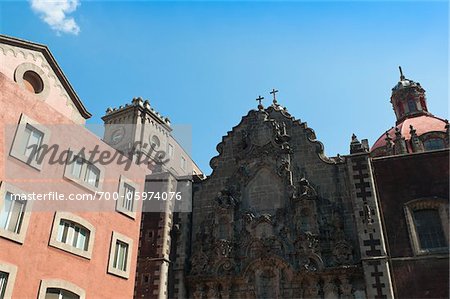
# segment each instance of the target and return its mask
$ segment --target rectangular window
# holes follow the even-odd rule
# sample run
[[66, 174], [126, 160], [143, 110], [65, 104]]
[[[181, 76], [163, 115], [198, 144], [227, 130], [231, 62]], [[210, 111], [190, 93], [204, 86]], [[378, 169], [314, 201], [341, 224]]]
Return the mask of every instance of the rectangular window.
[[126, 183], [124, 183], [124, 195], [122, 207], [128, 211], [132, 212], [133, 211], [133, 207], [135, 191], [136, 191], [135, 188], [130, 185]]
[[40, 156], [41, 147], [44, 145], [48, 145], [50, 139], [51, 131], [25, 115], [23, 113], [20, 118], [10, 152], [11, 156], [34, 168], [39, 171], [43, 168], [42, 161], [44, 157]]
[[[85, 187], [90, 190], [94, 191], [101, 188], [102, 172], [103, 170], [80, 156], [71, 156], [68, 160], [64, 175], [67, 178]], [[75, 155], [72, 151], [70, 155]]]
[[121, 271], [126, 271], [127, 269], [127, 264], [128, 248], [128, 244], [125, 243], [118, 240], [116, 242], [114, 260], [113, 267]]
[[83, 160], [81, 158], [77, 158], [74, 162], [72, 168], [72, 172], [71, 172], [73, 176], [77, 178], [81, 178], [81, 173], [83, 164]]
[[186, 170], [186, 159], [183, 157], [181, 157], [181, 164], [180, 166], [182, 170]]
[[173, 157], [174, 151], [174, 147], [170, 144], [169, 143], [168, 150], [168, 157], [171, 158]]
[[89, 231], [83, 227], [72, 222], [64, 220], [61, 220], [59, 226], [58, 230], [57, 241], [67, 244], [75, 248], [80, 249], [86, 251], [88, 250], [89, 238]]
[[86, 175], [84, 181], [91, 185], [95, 187], [98, 187], [100, 174], [100, 170], [98, 168], [91, 164], [88, 164], [87, 166]]
[[139, 206], [135, 201], [136, 192], [139, 190], [139, 186], [133, 181], [126, 178], [125, 176], [121, 175], [119, 180], [119, 184], [118, 189], [119, 197], [116, 203], [116, 211], [117, 211], [133, 219], [137, 218], [136, 217], [136, 210]]
[[112, 235], [110, 252], [109, 256], [108, 267], [107, 272], [114, 275], [127, 279], [129, 279], [130, 275], [130, 269], [133, 268], [131, 257], [133, 253], [133, 240], [130, 238], [117, 232], [113, 231]]
[[5, 298], [5, 294], [8, 281], [9, 274], [5, 272], [1, 272], [0, 270], [0, 299], [4, 299]]
[[24, 146], [23, 153], [25, 157], [30, 158], [32, 154], [34, 155], [31, 160], [37, 161], [39, 148], [42, 144], [42, 141], [44, 134], [40, 131], [33, 127], [29, 124], [27, 124], [25, 128], [24, 135]]
[[26, 201], [21, 200], [16, 198], [12, 193], [6, 192], [4, 200], [4, 204], [2, 209], [0, 213], [0, 228], [7, 230], [14, 233], [19, 234], [20, 232], [22, 222], [25, 209]]

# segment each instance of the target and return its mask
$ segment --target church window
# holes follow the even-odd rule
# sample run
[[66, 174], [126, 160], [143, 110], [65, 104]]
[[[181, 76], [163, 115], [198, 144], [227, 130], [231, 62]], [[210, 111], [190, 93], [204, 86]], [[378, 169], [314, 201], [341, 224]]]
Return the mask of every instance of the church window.
[[424, 142], [424, 146], [426, 150], [435, 150], [442, 149], [445, 147], [444, 140], [440, 138], [432, 138], [425, 141]]
[[423, 250], [432, 250], [438, 248], [446, 247], [446, 243], [438, 210], [434, 209], [424, 209], [420, 210], [414, 211], [414, 222], [416, 230], [418, 237], [420, 248]]
[[426, 198], [424, 199], [417, 199], [410, 202], [406, 203], [405, 208], [406, 221], [407, 221], [411, 244], [415, 254], [419, 255], [442, 252], [448, 252], [448, 225], [449, 221], [448, 216], [448, 203], [446, 200], [435, 198]]
[[411, 99], [412, 100], [408, 100], [408, 106], [409, 112], [415, 112], [417, 111], [417, 107], [415, 101]]

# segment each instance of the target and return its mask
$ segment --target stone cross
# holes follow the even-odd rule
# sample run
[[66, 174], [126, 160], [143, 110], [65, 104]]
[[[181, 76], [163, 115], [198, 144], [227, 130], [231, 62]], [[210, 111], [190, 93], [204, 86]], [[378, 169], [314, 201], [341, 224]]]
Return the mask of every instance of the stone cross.
[[259, 109], [263, 109], [262, 102], [262, 101], [264, 98], [264, 96], [263, 98], [260, 94], [256, 100], [257, 101], [259, 101], [258, 108]]
[[276, 104], [277, 104], [276, 95], [277, 91], [278, 93], [279, 91], [275, 89], [271, 89], [273, 90], [269, 93], [273, 95], [273, 103]]

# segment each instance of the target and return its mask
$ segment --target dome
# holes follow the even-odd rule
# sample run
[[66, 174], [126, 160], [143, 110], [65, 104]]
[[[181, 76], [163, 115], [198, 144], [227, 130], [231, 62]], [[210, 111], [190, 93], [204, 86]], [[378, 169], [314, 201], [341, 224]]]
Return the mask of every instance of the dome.
[[[395, 138], [396, 128], [398, 128], [402, 136], [407, 141], [411, 139], [410, 126], [414, 128], [418, 137], [426, 133], [433, 132], [441, 132], [445, 133], [446, 129], [446, 121], [440, 118], [430, 115], [419, 115], [419, 116], [407, 118], [396, 126], [391, 128], [387, 132], [393, 141]], [[386, 145], [386, 133], [383, 133], [378, 139], [371, 148], [371, 152], [379, 148], [384, 148]], [[409, 142], [407, 142], [408, 151], [412, 152], [410, 148]]]

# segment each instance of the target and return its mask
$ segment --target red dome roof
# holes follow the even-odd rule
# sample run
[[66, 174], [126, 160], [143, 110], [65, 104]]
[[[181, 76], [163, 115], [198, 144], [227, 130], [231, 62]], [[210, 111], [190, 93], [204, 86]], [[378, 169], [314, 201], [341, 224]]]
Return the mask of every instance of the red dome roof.
[[[421, 116], [411, 117], [407, 118], [396, 126], [398, 127], [403, 137], [407, 140], [411, 139], [410, 130], [410, 125], [412, 125], [416, 131], [417, 136], [421, 135], [428, 132], [437, 131], [445, 132], [445, 127], [446, 123], [444, 120], [434, 116], [428, 115], [419, 115]], [[378, 148], [386, 146], [386, 135], [385, 133], [379, 137], [370, 150], [372, 151]], [[388, 132], [393, 141], [395, 138], [395, 128], [396, 127], [392, 127]]]

